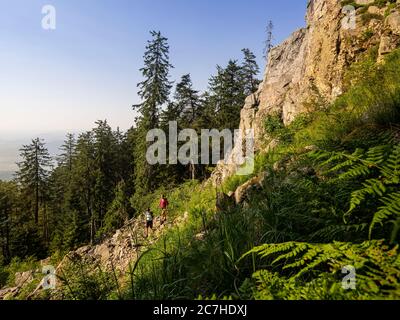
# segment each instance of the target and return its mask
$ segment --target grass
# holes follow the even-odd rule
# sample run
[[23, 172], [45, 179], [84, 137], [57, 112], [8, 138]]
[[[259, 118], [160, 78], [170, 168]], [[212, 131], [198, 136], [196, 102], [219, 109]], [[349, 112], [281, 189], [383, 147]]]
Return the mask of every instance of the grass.
[[[257, 155], [255, 175], [261, 172], [268, 172], [263, 190], [250, 195], [250, 202], [245, 206], [214, 215], [215, 191], [212, 187], [188, 184], [170, 193], [172, 216], [182, 215], [185, 211], [189, 213], [189, 220], [186, 224], [172, 229], [145, 254], [131, 276], [125, 294], [125, 298], [146, 299], [192, 299], [200, 296], [217, 298], [230, 297], [237, 299], [266, 298], [252, 275], [269, 266], [254, 254], [241, 261], [243, 255], [255, 246], [265, 243], [281, 243], [289, 241], [322, 242], [340, 241], [357, 243], [368, 239], [368, 227], [359, 217], [347, 225], [343, 219], [348, 207], [349, 196], [355, 186], [353, 181], [337, 183], [330, 179], [322, 178], [314, 167], [313, 161], [303, 156], [305, 147], [312, 145], [322, 149], [334, 150], [373, 146], [385, 141], [396, 132], [395, 128], [399, 122], [400, 52], [396, 51], [387, 58], [386, 64], [378, 65], [372, 62], [373, 52], [349, 70], [346, 78], [351, 80], [346, 93], [328, 107], [321, 108], [311, 115], [301, 116], [288, 127], [282, 127], [276, 117], [267, 120], [267, 133], [281, 142], [274, 152]], [[233, 176], [220, 188], [225, 191], [231, 191], [251, 177]], [[333, 279], [331, 273], [323, 273], [313, 285], [328, 283], [332, 284]], [[281, 161], [283, 169], [277, 172], [273, 168], [277, 161]], [[283, 281], [286, 272], [274, 277], [272, 281]], [[321, 290], [317, 297], [330, 297], [329, 292]], [[199, 232], [204, 232], [200, 240], [195, 237]], [[295, 285], [294, 290], [301, 290], [301, 286]], [[157, 198], [153, 204], [153, 209], [157, 204]]]

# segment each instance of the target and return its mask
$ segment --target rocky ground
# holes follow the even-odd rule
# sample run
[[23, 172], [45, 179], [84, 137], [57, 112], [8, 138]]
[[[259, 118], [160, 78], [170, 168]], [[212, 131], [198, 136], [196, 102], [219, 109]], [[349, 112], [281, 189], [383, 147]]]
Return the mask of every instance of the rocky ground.
[[[62, 275], [64, 270], [71, 263], [75, 263], [81, 261], [93, 266], [101, 266], [102, 270], [106, 272], [114, 272], [119, 278], [118, 280], [122, 283], [126, 277], [126, 273], [129, 269], [129, 265], [135, 262], [140, 255], [144, 251], [153, 244], [171, 227], [180, 225], [186, 221], [188, 217], [187, 213], [172, 221], [162, 225], [159, 216], [154, 220], [154, 231], [150, 233], [148, 238], [145, 237], [144, 219], [133, 219], [128, 222], [112, 236], [106, 239], [101, 244], [84, 246], [74, 251], [68, 253], [62, 260], [55, 269], [56, 276]], [[38, 269], [25, 272], [16, 273], [13, 287], [0, 288], [0, 300], [7, 299], [15, 299], [24, 291], [30, 291], [26, 299], [34, 299], [40, 296], [43, 290], [43, 280], [37, 280], [44, 277], [42, 270]], [[40, 265], [44, 267], [50, 264], [50, 258], [40, 261]], [[51, 293], [51, 298], [57, 298], [57, 290]]]

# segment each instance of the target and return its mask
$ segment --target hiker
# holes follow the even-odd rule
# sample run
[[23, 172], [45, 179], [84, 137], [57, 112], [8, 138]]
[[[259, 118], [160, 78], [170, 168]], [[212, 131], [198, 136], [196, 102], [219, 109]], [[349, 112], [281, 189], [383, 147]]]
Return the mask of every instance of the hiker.
[[164, 194], [163, 196], [162, 194], [160, 201], [159, 207], [160, 207], [162, 211], [161, 214], [161, 225], [165, 223], [167, 219], [167, 209], [169, 204], [167, 199]]
[[150, 208], [149, 207], [145, 213], [146, 223], [146, 238], [148, 237], [149, 233], [149, 227], [153, 232], [153, 214]]

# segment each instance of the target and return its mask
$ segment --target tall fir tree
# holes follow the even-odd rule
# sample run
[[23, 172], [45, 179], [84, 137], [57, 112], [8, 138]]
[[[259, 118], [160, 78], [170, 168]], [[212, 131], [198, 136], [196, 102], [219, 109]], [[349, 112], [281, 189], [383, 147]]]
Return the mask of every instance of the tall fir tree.
[[111, 128], [106, 121], [97, 121], [96, 123], [97, 127], [94, 128], [93, 133], [94, 137], [95, 157], [94, 167], [93, 169], [96, 180], [94, 194], [95, 199], [94, 199], [96, 215], [95, 228], [96, 230], [102, 227], [104, 217], [108, 209], [107, 208], [113, 197], [113, 191], [117, 183], [115, 174], [116, 162], [117, 143]]
[[223, 68], [217, 65], [217, 75], [212, 77], [209, 84], [210, 88], [210, 94], [209, 103], [213, 104], [213, 108], [215, 111], [217, 123], [217, 129], [221, 130], [226, 129], [234, 130], [238, 128], [240, 119], [240, 113], [246, 97], [245, 88], [245, 82], [243, 78], [242, 68], [241, 67], [236, 60], [230, 60], [226, 68]]
[[[12, 213], [15, 209], [15, 203], [16, 185], [12, 182], [4, 182], [0, 180], [0, 245], [2, 260], [5, 264], [9, 263], [11, 259], [11, 253], [12, 225]], [[1, 266], [1, 260], [0, 263]]]
[[242, 70], [246, 96], [248, 96], [257, 91], [260, 82], [257, 78], [258, 75], [260, 71], [260, 69], [256, 61], [256, 57], [253, 52], [252, 52], [248, 49], [243, 49], [242, 51], [244, 55], [244, 60], [242, 64]]
[[267, 59], [271, 50], [272, 50], [273, 46], [273, 42], [274, 38], [273, 34], [274, 26], [273, 22], [270, 20], [267, 25], [266, 30], [266, 39], [264, 43], [264, 59]]
[[151, 31], [152, 38], [148, 43], [144, 57], [144, 66], [141, 70], [144, 80], [138, 84], [139, 89], [139, 95], [143, 102], [134, 106], [134, 110], [137, 111], [139, 115], [136, 122], [135, 143], [134, 154], [135, 152], [135, 181], [136, 197], [139, 197], [157, 187], [157, 170], [146, 161], [146, 153], [150, 143], [146, 142], [146, 136], [148, 131], [159, 127], [159, 117], [162, 106], [169, 101], [169, 97], [172, 84], [169, 80], [169, 72], [172, 66], [169, 61], [169, 47], [167, 38], [163, 37], [160, 32]]
[[191, 127], [195, 121], [199, 114], [200, 104], [199, 92], [193, 88], [193, 85], [190, 74], [185, 74], [187, 75], [182, 76], [181, 81], [176, 85], [176, 89], [174, 97], [174, 101], [177, 106], [177, 110], [179, 110], [181, 114], [177, 114], [177, 119], [182, 118], [183, 122], [183, 126], [187, 127]]
[[61, 167], [61, 166], [66, 168], [67, 172], [71, 173], [72, 172], [74, 159], [76, 155], [76, 140], [74, 134], [68, 133], [65, 140], [63, 144], [60, 148], [61, 153], [57, 158], [58, 166]]
[[95, 168], [96, 157], [94, 139], [94, 133], [90, 131], [80, 135], [77, 142], [77, 154], [78, 152], [76, 168], [74, 170], [73, 189], [70, 200], [72, 209], [77, 212], [78, 217], [76, 218], [78, 238], [83, 242], [89, 239], [91, 243], [94, 243], [96, 232], [96, 219], [94, 197], [96, 181]]
[[25, 192], [27, 197], [32, 205], [32, 209], [35, 222], [37, 225], [39, 222], [39, 214], [40, 206], [43, 205], [47, 196], [46, 191], [47, 184], [52, 164], [52, 160], [46, 147], [43, 141], [38, 138], [32, 140], [31, 145], [24, 145], [20, 151], [20, 157], [23, 159], [18, 164], [19, 169], [17, 173], [17, 179]]

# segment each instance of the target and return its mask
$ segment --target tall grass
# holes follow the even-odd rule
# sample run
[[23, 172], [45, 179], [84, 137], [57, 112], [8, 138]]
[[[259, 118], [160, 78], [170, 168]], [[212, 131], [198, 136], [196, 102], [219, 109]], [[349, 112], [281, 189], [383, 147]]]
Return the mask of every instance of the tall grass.
[[[376, 53], [372, 52], [350, 69], [346, 78], [348, 82], [347, 92], [330, 105], [316, 106], [316, 112], [308, 116], [302, 116], [288, 127], [270, 126], [281, 143], [273, 152], [257, 155], [255, 174], [248, 176], [232, 176], [221, 188], [226, 192], [231, 191], [251, 177], [261, 172], [268, 172], [263, 189], [252, 194], [246, 206], [214, 215], [215, 189], [189, 183], [169, 194], [173, 218], [188, 211], [190, 219], [184, 224], [172, 229], [145, 254], [135, 270], [125, 295], [137, 299], [171, 299], [205, 297], [221, 297], [248, 298], [255, 297], [255, 286], [251, 276], [254, 271], [269, 267], [261, 258], [252, 255], [241, 261], [240, 257], [253, 247], [265, 243], [280, 243], [288, 241], [321, 242], [341, 241], [360, 242], [367, 238], [367, 224], [360, 218], [347, 225], [343, 218], [346, 212], [350, 193], [354, 188], [352, 181], [339, 183], [329, 179], [322, 179], [312, 160], [304, 156], [304, 148], [311, 145], [330, 150], [346, 149], [351, 150], [357, 146], [366, 147], [375, 145], [393, 135], [395, 128], [399, 123], [400, 89], [400, 50], [387, 57], [385, 64], [379, 65], [373, 62]], [[282, 171], [273, 170], [277, 161], [281, 161]], [[157, 198], [151, 207], [155, 210], [158, 203]]]

